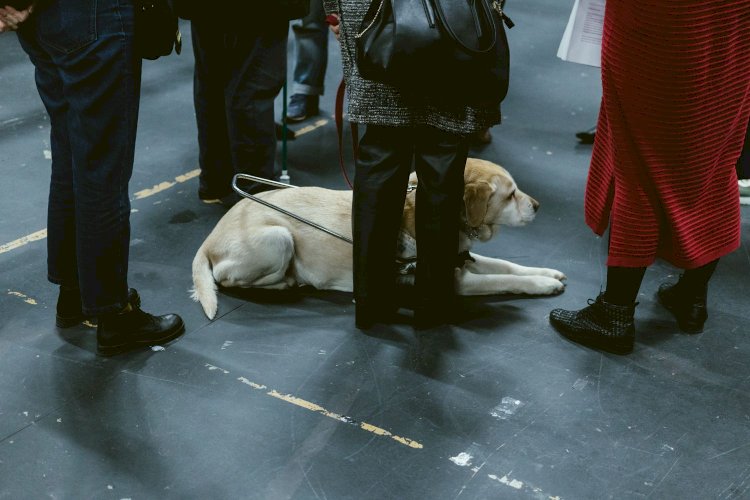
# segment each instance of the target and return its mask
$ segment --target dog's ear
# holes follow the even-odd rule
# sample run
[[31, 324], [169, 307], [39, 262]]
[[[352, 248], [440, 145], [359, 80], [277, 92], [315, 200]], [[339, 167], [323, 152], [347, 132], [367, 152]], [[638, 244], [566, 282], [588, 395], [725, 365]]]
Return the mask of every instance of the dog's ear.
[[471, 227], [478, 227], [482, 222], [487, 212], [489, 199], [495, 189], [493, 185], [485, 181], [477, 181], [465, 185], [464, 196], [464, 200], [468, 225]]

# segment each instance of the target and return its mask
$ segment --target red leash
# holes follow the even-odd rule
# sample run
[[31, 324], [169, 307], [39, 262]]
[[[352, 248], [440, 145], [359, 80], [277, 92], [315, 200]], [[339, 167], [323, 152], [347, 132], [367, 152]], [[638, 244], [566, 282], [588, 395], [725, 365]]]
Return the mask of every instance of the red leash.
[[[349, 187], [353, 189], [353, 185], [348, 175], [345, 164], [344, 155], [343, 132], [343, 112], [345, 92], [345, 82], [343, 77], [337, 91], [335, 107], [335, 119], [338, 137], [339, 161], [342, 174]], [[356, 123], [350, 123], [352, 137], [353, 153], [356, 162], [358, 152], [358, 127]]]

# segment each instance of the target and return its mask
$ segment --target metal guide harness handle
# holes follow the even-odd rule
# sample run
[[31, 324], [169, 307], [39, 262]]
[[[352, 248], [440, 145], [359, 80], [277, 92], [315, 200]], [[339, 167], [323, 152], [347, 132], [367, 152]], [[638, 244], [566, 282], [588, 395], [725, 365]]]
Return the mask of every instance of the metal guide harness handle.
[[317, 229], [348, 243], [353, 244], [352, 239], [329, 229], [323, 226], [266, 201], [242, 190], [238, 185], [238, 179], [247, 180], [264, 184], [280, 188], [297, 188], [298, 186], [283, 183], [247, 174], [239, 174], [235, 175], [232, 181], [232, 187], [235, 192], [241, 196], [284, 214], [294, 219]]

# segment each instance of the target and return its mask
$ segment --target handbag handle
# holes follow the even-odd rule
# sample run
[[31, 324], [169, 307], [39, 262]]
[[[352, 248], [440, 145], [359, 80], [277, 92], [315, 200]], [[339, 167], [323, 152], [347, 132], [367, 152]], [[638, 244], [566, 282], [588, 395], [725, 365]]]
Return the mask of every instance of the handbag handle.
[[[475, 6], [479, 5], [484, 11], [484, 13], [490, 24], [491, 35], [488, 39], [492, 42], [485, 48], [477, 49], [467, 46], [457, 35], [448, 22], [440, 0], [432, 0], [441, 23], [447, 34], [462, 48], [469, 53], [478, 54], [484, 54], [494, 50], [497, 37], [497, 27], [494, 16], [491, 9], [485, 0], [472, 0]], [[479, 19], [474, 18], [479, 37], [482, 37]], [[447, 0], [451, 2], [456, 0]]]

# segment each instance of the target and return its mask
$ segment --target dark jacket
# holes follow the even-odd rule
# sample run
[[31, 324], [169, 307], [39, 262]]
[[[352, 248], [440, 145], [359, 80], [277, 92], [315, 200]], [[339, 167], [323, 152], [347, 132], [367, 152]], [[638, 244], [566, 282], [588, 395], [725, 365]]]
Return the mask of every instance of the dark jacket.
[[270, 17], [276, 18], [281, 17], [288, 20], [302, 18], [308, 14], [311, 0], [222, 0], [207, 3], [199, 0], [172, 0], [175, 11], [180, 18], [191, 20], [205, 20], [217, 23], [225, 23], [236, 26], [243, 24], [257, 25]]

